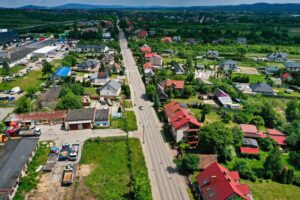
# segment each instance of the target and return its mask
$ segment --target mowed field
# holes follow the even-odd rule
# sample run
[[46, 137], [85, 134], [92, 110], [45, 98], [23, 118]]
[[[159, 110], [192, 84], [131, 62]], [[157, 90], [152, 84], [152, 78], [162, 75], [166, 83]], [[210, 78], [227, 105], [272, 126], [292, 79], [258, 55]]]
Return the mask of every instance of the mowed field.
[[[85, 177], [83, 177], [84, 186], [80, 185], [76, 186], [75, 189], [80, 191], [83, 187], [87, 187], [90, 192], [91, 199], [97, 199], [106, 200], [119, 199], [117, 200], [128, 199], [132, 194], [130, 172], [131, 170], [133, 177], [142, 177], [145, 181], [147, 186], [145, 188], [151, 200], [151, 190], [149, 181], [147, 175], [147, 169], [145, 163], [143, 154], [140, 143], [138, 139], [128, 139], [128, 144], [125, 137], [116, 137], [118, 138], [95, 139], [86, 141], [84, 145], [80, 162], [80, 166], [89, 166], [91, 172]], [[128, 150], [132, 153], [128, 154]]]

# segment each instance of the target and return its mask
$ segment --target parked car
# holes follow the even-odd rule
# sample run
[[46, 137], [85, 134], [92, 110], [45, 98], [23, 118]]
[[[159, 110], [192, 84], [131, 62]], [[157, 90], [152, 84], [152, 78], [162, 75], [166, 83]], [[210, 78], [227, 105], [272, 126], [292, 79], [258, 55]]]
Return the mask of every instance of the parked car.
[[6, 101], [10, 98], [7, 96], [3, 97], [0, 97], [0, 101]]
[[11, 95], [16, 94], [18, 94], [21, 90], [21, 88], [19, 87], [14, 87], [10, 92]]
[[72, 144], [71, 151], [69, 155], [69, 160], [72, 161], [76, 161], [78, 158], [79, 148], [79, 144]]
[[6, 94], [10, 94], [11, 91], [10, 90], [6, 90], [2, 93]]

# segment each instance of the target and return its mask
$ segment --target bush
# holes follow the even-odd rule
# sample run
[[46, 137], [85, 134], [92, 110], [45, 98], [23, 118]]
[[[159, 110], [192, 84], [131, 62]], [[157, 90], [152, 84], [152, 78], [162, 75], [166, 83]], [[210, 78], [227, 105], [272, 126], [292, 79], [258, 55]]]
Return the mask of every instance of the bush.
[[294, 164], [297, 168], [300, 168], [300, 152], [292, 151], [289, 153], [289, 158], [290, 162]]
[[272, 149], [276, 146], [276, 142], [271, 138], [258, 138], [257, 140], [260, 148], [264, 151], [269, 151], [274, 150]]
[[240, 177], [246, 179], [250, 180], [254, 182], [256, 181], [257, 177], [253, 170], [250, 167], [246, 161], [240, 161], [235, 163], [234, 170], [237, 170], [239, 173]]

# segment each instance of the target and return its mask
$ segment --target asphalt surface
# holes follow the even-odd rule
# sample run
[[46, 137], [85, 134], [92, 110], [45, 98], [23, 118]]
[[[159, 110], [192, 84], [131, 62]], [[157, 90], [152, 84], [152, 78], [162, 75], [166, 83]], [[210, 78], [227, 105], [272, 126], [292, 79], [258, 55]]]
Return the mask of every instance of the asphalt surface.
[[[145, 87], [140, 75], [132, 54], [128, 48], [126, 39], [122, 31], [120, 31], [120, 44], [125, 66], [128, 73], [129, 83], [134, 96], [133, 101], [136, 106], [134, 110], [135, 110], [140, 127], [140, 129], [144, 130], [143, 139], [144, 144], [142, 144], [145, 155], [146, 162], [148, 167], [151, 184], [152, 188], [153, 198], [163, 200], [184, 200], [189, 199], [186, 189], [186, 185], [182, 177], [179, 176], [175, 169], [175, 165], [173, 162], [173, 158], [170, 150], [162, 135], [161, 131], [162, 127], [154, 110], [150, 101], [146, 99]], [[139, 106], [144, 106], [143, 110], [138, 109]]]

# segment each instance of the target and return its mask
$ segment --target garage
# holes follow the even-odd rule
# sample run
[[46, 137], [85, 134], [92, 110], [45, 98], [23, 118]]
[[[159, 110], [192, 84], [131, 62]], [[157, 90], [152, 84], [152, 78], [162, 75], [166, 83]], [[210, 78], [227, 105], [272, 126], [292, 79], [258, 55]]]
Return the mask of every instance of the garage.
[[91, 129], [91, 123], [84, 123], [83, 125], [82, 123], [82, 128], [85, 129]]
[[79, 129], [78, 124], [70, 124], [69, 126], [70, 128], [68, 129], [73, 130], [78, 130]]

